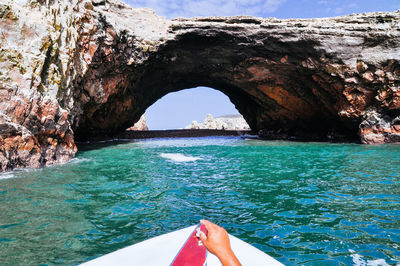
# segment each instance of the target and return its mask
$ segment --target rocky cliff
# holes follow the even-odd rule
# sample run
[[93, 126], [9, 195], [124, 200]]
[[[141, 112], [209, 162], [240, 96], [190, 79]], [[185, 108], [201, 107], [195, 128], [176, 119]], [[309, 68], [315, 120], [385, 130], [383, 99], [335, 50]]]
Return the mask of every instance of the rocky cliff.
[[0, 5], [0, 169], [4, 171], [17, 167], [40, 166], [66, 161], [76, 153], [75, 139], [84, 140], [96, 135], [111, 135], [124, 130], [136, 122], [149, 106], [167, 93], [202, 85], [220, 90], [228, 96], [253, 130], [268, 138], [342, 139], [359, 140], [363, 143], [400, 142], [400, 12], [361, 14], [334, 18], [281, 20], [272, 18], [234, 17], [217, 17], [167, 20], [146, 9], [133, 9], [122, 3], [111, 0], [33, 1], [9, 1]]
[[129, 131], [147, 131], [148, 129], [146, 119], [146, 117], [144, 113], [137, 122], [132, 126], [127, 129]]

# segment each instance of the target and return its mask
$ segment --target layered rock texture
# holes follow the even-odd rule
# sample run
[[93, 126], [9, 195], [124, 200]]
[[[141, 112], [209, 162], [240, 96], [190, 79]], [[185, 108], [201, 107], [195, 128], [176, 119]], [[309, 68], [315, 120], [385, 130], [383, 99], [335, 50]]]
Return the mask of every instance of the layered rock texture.
[[237, 130], [241, 131], [246, 130], [250, 130], [249, 126], [243, 117], [244, 116], [238, 115], [227, 115], [218, 117], [214, 117], [210, 114], [208, 114], [205, 119], [203, 123], [198, 123], [197, 121], [193, 121], [190, 125], [186, 126], [185, 129], [202, 129], [225, 130]]
[[65, 161], [73, 157], [76, 151], [75, 140], [84, 140], [97, 135], [112, 135], [122, 131], [134, 124], [151, 104], [168, 93], [201, 85], [214, 88], [226, 94], [253, 129], [266, 138], [281, 138], [359, 140], [363, 143], [400, 142], [400, 12], [363, 14], [323, 19], [298, 19], [286, 20], [245, 17], [217, 17], [167, 20], [146, 9], [133, 9], [122, 3], [110, 0], [70, 1], [53, 0], [49, 1], [11, 1], [0, 4], [0, 167], [3, 171], [17, 167], [42, 166]]

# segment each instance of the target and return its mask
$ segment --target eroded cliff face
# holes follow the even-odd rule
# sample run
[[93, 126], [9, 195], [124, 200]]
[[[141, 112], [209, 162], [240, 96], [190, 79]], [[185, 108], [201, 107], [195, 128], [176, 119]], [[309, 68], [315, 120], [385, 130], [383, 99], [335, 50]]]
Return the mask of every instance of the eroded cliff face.
[[73, 157], [76, 151], [75, 139], [84, 140], [97, 135], [111, 135], [124, 130], [136, 122], [149, 106], [161, 97], [171, 92], [202, 85], [217, 89], [226, 94], [245, 118], [251, 128], [266, 138], [293, 138], [323, 140], [359, 140], [363, 143], [400, 142], [400, 12], [361, 14], [334, 18], [285, 20], [244, 17], [220, 17], [166, 20], [147, 9], [133, 9], [121, 2], [92, 0], [88, 1], [29, 1], [23, 5], [12, 1], [0, 5], [0, 169], [4, 171], [17, 167], [40, 166], [65, 161]]

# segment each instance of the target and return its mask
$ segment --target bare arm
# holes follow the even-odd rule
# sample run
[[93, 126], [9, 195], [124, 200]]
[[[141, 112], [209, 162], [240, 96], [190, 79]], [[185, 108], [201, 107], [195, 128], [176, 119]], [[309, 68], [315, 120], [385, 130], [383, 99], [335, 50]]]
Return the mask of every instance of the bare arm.
[[207, 237], [203, 232], [200, 232], [200, 238], [207, 250], [219, 258], [223, 266], [241, 266], [241, 264], [233, 252], [230, 244], [229, 237], [227, 231], [223, 228], [213, 223], [206, 220], [201, 220], [200, 222], [205, 225], [208, 231]]

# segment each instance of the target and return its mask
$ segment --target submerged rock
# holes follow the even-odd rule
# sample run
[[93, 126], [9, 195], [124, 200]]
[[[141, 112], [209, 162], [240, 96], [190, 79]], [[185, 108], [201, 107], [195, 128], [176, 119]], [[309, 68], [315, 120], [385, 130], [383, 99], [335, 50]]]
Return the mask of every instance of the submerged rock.
[[112, 0], [98, 1], [45, 1], [10, 1], [0, 4], [0, 167], [2, 171], [18, 167], [36, 167], [66, 161], [76, 154], [75, 139], [84, 140], [97, 135], [111, 135], [123, 131], [137, 121], [148, 107], [167, 93], [201, 85], [211, 87], [221, 91], [227, 95], [252, 128], [264, 137], [281, 138], [297, 137], [322, 140], [358, 140], [364, 143], [399, 142], [400, 130], [400, 12], [381, 12], [320, 19], [265, 19], [249, 17], [213, 17], [167, 20], [148, 9], [134, 9], [123, 3]]

